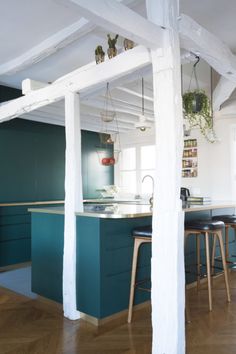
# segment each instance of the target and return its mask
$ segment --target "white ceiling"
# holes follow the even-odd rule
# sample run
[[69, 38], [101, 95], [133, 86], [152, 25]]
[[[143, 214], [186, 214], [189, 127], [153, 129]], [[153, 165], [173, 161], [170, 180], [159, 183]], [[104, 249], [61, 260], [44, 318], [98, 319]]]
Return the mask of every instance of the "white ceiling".
[[[2, 0], [0, 15], [0, 68], [8, 65], [11, 61], [25, 53], [59, 31], [78, 21], [81, 17], [77, 8], [70, 0]], [[107, 48], [106, 31], [96, 27], [92, 31], [60, 50], [35, 64], [31, 65], [14, 73], [0, 75], [0, 84], [21, 88], [21, 81], [26, 78], [47, 82], [51, 82], [77, 68], [94, 60], [94, 48], [100, 44], [105, 49]], [[180, 0], [180, 12], [189, 15], [203, 26], [229, 45], [232, 50], [236, 52], [236, 23], [235, 19], [236, 9], [236, 0], [230, 0], [225, 1], [219, 0]], [[131, 93], [117, 88], [112, 89], [112, 94], [120, 123], [124, 130], [133, 128], [140, 112], [141, 98], [134, 93], [141, 93], [141, 76], [145, 74], [139, 72], [136, 78], [122, 82], [119, 86], [135, 92]], [[88, 97], [83, 102], [83, 114], [84, 126], [94, 124], [95, 130], [99, 130], [99, 113], [103, 105], [105, 88], [94, 97]], [[48, 106], [39, 112], [35, 112], [36, 117], [26, 115], [30, 119], [41, 120], [60, 124], [64, 123], [63, 104], [54, 107]], [[145, 101], [145, 110], [152, 120], [152, 88], [151, 78], [147, 71], [145, 75], [145, 94], [151, 98]], [[144, 0], [125, 1], [131, 7], [142, 15], [146, 15]], [[123, 38], [118, 39], [118, 48], [122, 47]]]

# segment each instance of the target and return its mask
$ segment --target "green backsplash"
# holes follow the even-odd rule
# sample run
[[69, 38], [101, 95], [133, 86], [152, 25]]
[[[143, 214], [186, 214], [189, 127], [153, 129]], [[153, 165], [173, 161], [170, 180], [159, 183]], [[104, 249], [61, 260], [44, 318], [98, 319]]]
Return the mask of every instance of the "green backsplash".
[[[18, 118], [1, 124], [0, 125], [0, 203], [7, 202], [37, 201], [50, 200], [59, 200], [64, 199], [65, 150], [65, 131], [64, 127], [24, 120]], [[96, 132], [82, 131], [82, 164], [83, 188], [84, 198], [97, 198], [99, 194], [96, 190], [104, 185], [113, 184], [114, 178], [114, 167], [100, 166], [95, 147], [99, 145], [99, 136]], [[0, 86], [0, 101], [4, 101], [17, 97], [22, 93], [18, 90]]]

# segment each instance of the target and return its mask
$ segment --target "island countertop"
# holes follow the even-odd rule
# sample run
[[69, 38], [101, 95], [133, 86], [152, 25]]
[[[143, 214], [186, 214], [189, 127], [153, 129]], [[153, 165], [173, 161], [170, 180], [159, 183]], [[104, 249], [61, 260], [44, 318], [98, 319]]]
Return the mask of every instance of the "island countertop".
[[[93, 217], [102, 218], [112, 218], [116, 219], [123, 218], [135, 218], [148, 216], [152, 216], [152, 209], [150, 205], [132, 204], [115, 204], [111, 203], [109, 204], [96, 204], [84, 205], [84, 212], [76, 212], [76, 215], [81, 216]], [[197, 205], [191, 204], [186, 205], [183, 209], [186, 213], [200, 211], [217, 209], [228, 208], [236, 208], [236, 201], [212, 201], [212, 203], [210, 204]], [[41, 208], [35, 207], [37, 208], [30, 208], [29, 211], [32, 212], [46, 213], [55, 214], [64, 214], [64, 207], [45, 207]]]

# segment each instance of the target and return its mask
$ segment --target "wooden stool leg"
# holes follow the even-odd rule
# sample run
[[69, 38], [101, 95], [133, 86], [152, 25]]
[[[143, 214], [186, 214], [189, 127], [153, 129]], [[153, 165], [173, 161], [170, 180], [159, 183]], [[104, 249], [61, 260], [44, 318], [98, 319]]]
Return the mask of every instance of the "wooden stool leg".
[[223, 232], [219, 231], [215, 234], [217, 234], [219, 241], [221, 255], [222, 259], [222, 263], [224, 271], [225, 285], [226, 287], [227, 299], [229, 303], [231, 301], [229, 285], [228, 274], [228, 268], [226, 262], [225, 252], [224, 247], [222, 233]]
[[205, 232], [205, 240], [206, 256], [207, 274], [208, 285], [208, 289], [209, 305], [209, 310], [212, 311], [212, 296], [211, 281], [211, 277], [210, 260], [209, 243], [209, 233], [207, 232]]
[[[233, 225], [234, 233], [234, 241], [235, 245], [234, 246], [234, 250], [235, 250], [236, 240], [236, 227], [234, 226]], [[235, 251], [234, 252], [234, 257], [235, 255]]]
[[190, 313], [189, 304], [188, 298], [187, 291], [185, 291], [185, 322], [187, 323], [191, 323]]
[[136, 276], [137, 265], [138, 255], [139, 248], [142, 243], [142, 240], [135, 238], [134, 243], [133, 257], [132, 266], [131, 282], [130, 289], [130, 295], [128, 313], [128, 323], [131, 323], [132, 318], [132, 314], [134, 297], [135, 284]]
[[226, 262], [230, 261], [229, 260], [229, 226], [227, 225], [225, 225], [225, 254]]
[[200, 235], [202, 234], [196, 234], [196, 243], [197, 259], [197, 291], [201, 290], [200, 289], [200, 278], [201, 266], [201, 262], [200, 245]]
[[[185, 321], [186, 323], [190, 323], [191, 322], [190, 315], [189, 305], [187, 293], [186, 286], [185, 284]], [[190, 234], [189, 233], [185, 231], [184, 236], [185, 234], [184, 241], [184, 252], [186, 248], [187, 238]]]
[[211, 269], [211, 274], [214, 275], [215, 258], [216, 244], [216, 236], [217, 235], [213, 234], [213, 238], [212, 251], [211, 263], [212, 271]]

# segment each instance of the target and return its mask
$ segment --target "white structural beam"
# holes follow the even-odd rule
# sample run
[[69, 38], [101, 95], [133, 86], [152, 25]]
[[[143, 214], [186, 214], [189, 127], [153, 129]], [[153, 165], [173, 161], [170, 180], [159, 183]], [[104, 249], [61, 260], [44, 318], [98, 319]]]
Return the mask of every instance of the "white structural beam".
[[[116, 97], [113, 96], [112, 98], [116, 105], [116, 107], [118, 103], [118, 107], [127, 107], [134, 110], [135, 113], [136, 111], [136, 114], [140, 115], [142, 111], [142, 106], [140, 101], [140, 104], [130, 103], [129, 100], [126, 100]], [[150, 105], [148, 108], [145, 104], [145, 116], [149, 116], [150, 120], [153, 115], [153, 109], [150, 109]]]
[[59, 31], [32, 48], [21, 55], [7, 62], [0, 65], [0, 75], [8, 74], [13, 74], [19, 71], [23, 70], [27, 67], [37, 63], [42, 60], [70, 44], [94, 29], [95, 25], [83, 18], [69, 26]]
[[[65, 126], [65, 117], [63, 113], [63, 108], [61, 108], [60, 114], [45, 110], [37, 110], [26, 114], [21, 116], [21, 118], [34, 121], [51, 124], [61, 125]], [[93, 130], [90, 128], [94, 127], [94, 131], [101, 131], [102, 128], [100, 116], [91, 112], [92, 111], [85, 109], [81, 104], [81, 125], [82, 129], [86, 129], [87, 126], [89, 126], [89, 130]], [[130, 118], [126, 119], [126, 117], [117, 118], [118, 126], [120, 132], [134, 129], [135, 120], [131, 120]], [[111, 131], [116, 132], [117, 130], [117, 125], [115, 121], [106, 126], [107, 131]]]
[[25, 95], [31, 92], [45, 87], [49, 85], [49, 84], [44, 82], [28, 79], [26, 79], [22, 81], [22, 94]]
[[[94, 30], [97, 26], [95, 25], [84, 18], [81, 19], [57, 32], [33, 47], [19, 56], [0, 65], [0, 75], [10, 75], [25, 69], [29, 66], [37, 63], [60, 50]], [[134, 3], [134, 0], [118, 0], [127, 5]]]
[[164, 29], [146, 20], [146, 19], [130, 9], [126, 6], [114, 0], [89, 0], [91, 1], [83, 0], [69, 0], [77, 5], [82, 15], [93, 22], [102, 27], [107, 29], [110, 32], [117, 33], [126, 38], [128, 38], [139, 44], [152, 48], [162, 47], [162, 41]]
[[23, 119], [33, 121], [44, 123], [56, 125], [63, 126], [65, 125], [65, 121], [64, 119], [54, 118], [52, 121], [52, 119], [48, 117], [44, 117], [37, 115], [33, 112], [30, 113], [22, 116], [21, 117], [20, 119]]
[[66, 155], [65, 178], [65, 202], [64, 225], [64, 243], [63, 266], [63, 302], [64, 316], [72, 320], [78, 319], [79, 315], [76, 304], [76, 217], [75, 212], [83, 212], [83, 206], [82, 178], [81, 167], [81, 138], [80, 115], [80, 109], [79, 94], [68, 92], [65, 96], [65, 121], [66, 143]]
[[95, 63], [87, 65], [74, 71], [74, 72], [60, 80], [44, 88], [34, 91], [23, 97], [18, 98], [7, 103], [0, 105], [0, 122], [3, 122], [44, 106], [63, 99], [67, 91], [76, 92], [84, 92], [89, 88], [97, 86], [112, 81], [119, 79], [124, 76], [134, 71], [142, 68], [151, 63], [150, 53], [145, 47], [139, 46], [122, 53], [113, 59], [97, 65]]
[[[119, 86], [115, 88], [118, 90], [124, 92], [137, 97], [142, 98], [142, 94], [136, 91], [129, 89], [125, 87], [123, 87]], [[143, 95], [144, 99], [148, 101], [153, 102], [153, 97], [147, 96], [148, 95]]]
[[[117, 87], [118, 86], [124, 85], [129, 83], [146, 76], [146, 75], [150, 75], [151, 71], [151, 64], [149, 64], [144, 67], [130, 73], [126, 75], [121, 77], [121, 78], [109, 83], [109, 88], [111, 91]], [[81, 100], [85, 100], [84, 99], [93, 97], [105, 92], [105, 88], [103, 84], [99, 86], [99, 85], [95, 88], [89, 89], [84, 93], [81, 94]], [[145, 91], [147, 88], [145, 84], [145, 86]]]
[[152, 268], [151, 272], [152, 284], [152, 315], [153, 337], [152, 354], [185, 354], [184, 312], [185, 294], [184, 249], [184, 231], [183, 224], [184, 220], [180, 198], [181, 174], [181, 163], [183, 144], [183, 122], [181, 90], [180, 49], [177, 25], [178, 11], [178, 0], [147, 0], [147, 13], [150, 20], [158, 23], [162, 22], [164, 27], [168, 23], [172, 29], [167, 32], [164, 40], [163, 57], [158, 57], [156, 50], [152, 50], [154, 106], [156, 138], [156, 161], [155, 184], [153, 214], [152, 257]]
[[[94, 105], [93, 107], [89, 105], [81, 104], [81, 109], [82, 115], [86, 115], [99, 119], [101, 126], [101, 114], [100, 116], [101, 109], [97, 109]], [[132, 124], [134, 125], [138, 120], [138, 118], [139, 117], [128, 114], [124, 114], [116, 112], [116, 115], [119, 126], [120, 126], [121, 123], [128, 126], [128, 125]], [[112, 122], [107, 124], [107, 127], [109, 127]]]
[[219, 111], [221, 107], [222, 104], [229, 98], [236, 87], [236, 82], [230, 81], [226, 78], [222, 76], [221, 77], [218, 83], [213, 92], [213, 112]]
[[195, 21], [187, 15], [181, 14], [179, 22], [179, 30], [182, 40], [181, 45], [189, 51], [199, 55], [203, 59], [220, 74], [228, 79], [236, 84], [236, 57], [230, 50], [226, 44], [224, 43], [214, 35], [201, 26]]
[[[115, 108], [116, 112], [121, 113], [133, 115], [138, 116], [140, 115], [142, 110], [141, 107], [142, 106], [136, 106], [128, 103], [128, 102], [121, 100], [118, 99], [113, 96], [112, 99], [115, 103]], [[100, 100], [98, 99], [87, 99], [85, 102], [93, 107], [97, 107], [99, 109], [103, 109], [104, 107], [104, 99], [103, 96]], [[149, 110], [150, 109], [145, 109], [145, 116], [149, 119], [153, 119], [153, 111]]]

